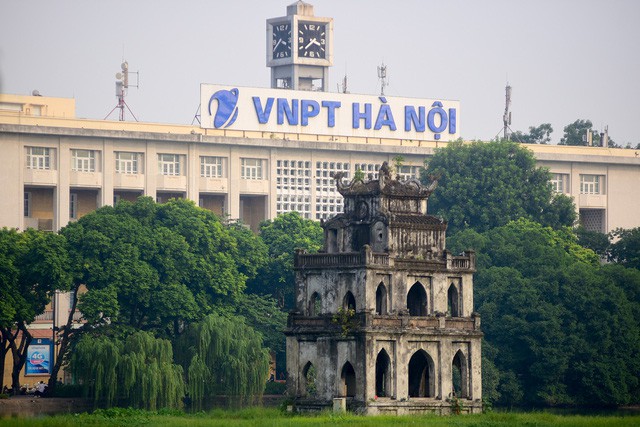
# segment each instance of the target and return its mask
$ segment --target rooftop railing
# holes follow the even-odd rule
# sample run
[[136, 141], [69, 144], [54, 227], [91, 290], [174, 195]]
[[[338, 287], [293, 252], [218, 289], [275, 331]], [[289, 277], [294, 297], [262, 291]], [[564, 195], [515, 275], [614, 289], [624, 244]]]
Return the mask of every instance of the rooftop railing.
[[297, 250], [294, 261], [295, 268], [323, 268], [356, 267], [374, 266], [383, 267], [394, 267], [400, 269], [431, 270], [440, 270], [475, 271], [476, 263], [475, 252], [471, 251], [465, 252], [459, 256], [454, 256], [447, 250], [439, 257], [422, 258], [418, 257], [394, 257], [387, 253], [373, 253], [369, 246], [365, 246], [361, 252], [325, 253], [318, 253], [310, 254], [303, 250]]

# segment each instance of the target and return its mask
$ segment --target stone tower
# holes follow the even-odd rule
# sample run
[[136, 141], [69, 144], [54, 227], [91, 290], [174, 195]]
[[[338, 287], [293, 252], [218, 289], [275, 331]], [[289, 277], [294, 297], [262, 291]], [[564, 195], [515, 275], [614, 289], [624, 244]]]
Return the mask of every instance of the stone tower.
[[427, 199], [438, 183], [425, 187], [416, 180], [401, 181], [392, 177], [387, 163], [381, 166], [378, 180], [365, 181], [357, 178], [347, 184], [342, 182], [342, 175], [335, 176], [337, 188], [344, 198], [344, 212], [323, 223], [325, 241], [323, 251], [314, 255], [299, 251], [295, 256], [297, 309], [289, 314], [287, 330], [288, 391], [298, 410], [322, 409], [332, 405], [335, 398], [345, 398], [348, 409], [369, 414], [449, 413], [455, 405], [464, 412], [481, 412], [481, 347], [480, 316], [473, 312], [473, 274], [475, 270], [475, 254], [470, 251], [454, 257], [445, 247], [446, 221], [426, 214]]

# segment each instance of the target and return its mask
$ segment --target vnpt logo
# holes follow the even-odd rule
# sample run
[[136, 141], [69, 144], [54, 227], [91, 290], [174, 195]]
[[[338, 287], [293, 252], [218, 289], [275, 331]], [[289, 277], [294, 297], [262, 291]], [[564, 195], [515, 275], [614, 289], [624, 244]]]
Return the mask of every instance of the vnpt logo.
[[[208, 104], [208, 109], [209, 115], [213, 116], [213, 124], [215, 128], [219, 128], [223, 127], [226, 128], [232, 125], [236, 120], [238, 112], [237, 104], [239, 91], [236, 87], [230, 90], [220, 90], [214, 93], [211, 97]], [[214, 116], [212, 112], [212, 105], [215, 99], [217, 102], [217, 109]]]

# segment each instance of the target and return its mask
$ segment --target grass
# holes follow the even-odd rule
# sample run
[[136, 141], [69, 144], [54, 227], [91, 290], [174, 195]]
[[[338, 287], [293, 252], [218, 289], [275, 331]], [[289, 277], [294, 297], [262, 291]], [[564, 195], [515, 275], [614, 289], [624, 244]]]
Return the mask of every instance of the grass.
[[443, 417], [430, 415], [397, 417], [390, 416], [368, 417], [349, 414], [340, 415], [329, 413], [308, 416], [290, 415], [284, 414], [275, 409], [253, 408], [235, 411], [225, 410], [215, 410], [207, 413], [185, 414], [178, 411], [169, 411], [151, 412], [129, 409], [114, 409], [97, 411], [91, 414], [80, 414], [62, 415], [34, 418], [18, 418], [0, 419], [0, 425], [10, 427], [34, 427], [45, 426], [50, 427], [83, 425], [92, 426], [158, 426], [162, 427], [195, 426], [222, 426], [226, 427], [247, 426], [341, 426], [357, 427], [363, 426], [414, 426], [449, 427], [530, 426], [557, 426], [561, 427], [580, 426], [624, 427], [640, 425], [640, 415], [618, 416], [603, 416], [559, 415], [541, 412], [496, 412], [485, 414], [449, 416]]

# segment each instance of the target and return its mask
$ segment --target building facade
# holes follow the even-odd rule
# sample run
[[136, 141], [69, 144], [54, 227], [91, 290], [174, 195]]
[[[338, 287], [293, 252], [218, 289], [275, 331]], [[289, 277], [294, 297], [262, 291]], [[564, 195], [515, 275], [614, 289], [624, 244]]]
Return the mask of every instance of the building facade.
[[[341, 172], [348, 178], [358, 169], [375, 178], [379, 167], [385, 161], [391, 163], [398, 154], [404, 158], [400, 174], [406, 178], [417, 177], [423, 164], [445, 141], [342, 136], [215, 129], [192, 126], [76, 119], [73, 99], [0, 95], [0, 153], [5, 162], [0, 174], [3, 206], [0, 210], [0, 225], [21, 229], [30, 227], [55, 231], [86, 213], [121, 200], [132, 200], [141, 195], [147, 195], [160, 202], [175, 197], [187, 198], [219, 214], [242, 220], [256, 230], [260, 222], [286, 212], [295, 211], [310, 219], [326, 219], [343, 210], [343, 199], [332, 184], [331, 175]], [[544, 145], [526, 145], [533, 152], [539, 165], [550, 169], [555, 191], [572, 196], [580, 215], [580, 220], [588, 229], [607, 232], [618, 227], [629, 228], [640, 226], [640, 158], [635, 150]]]

